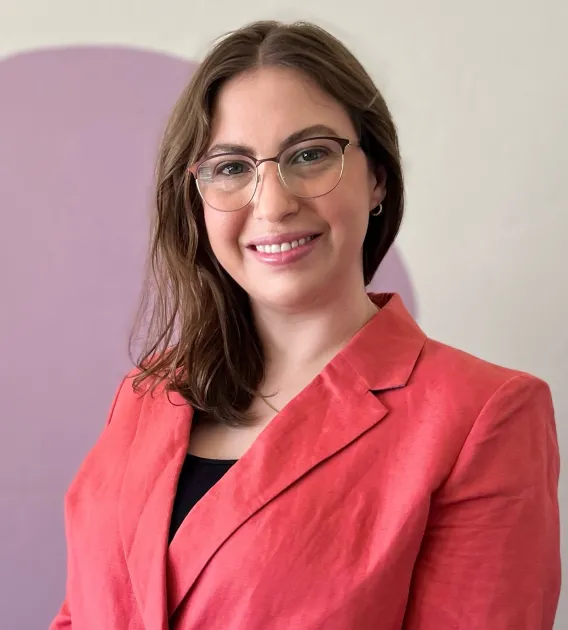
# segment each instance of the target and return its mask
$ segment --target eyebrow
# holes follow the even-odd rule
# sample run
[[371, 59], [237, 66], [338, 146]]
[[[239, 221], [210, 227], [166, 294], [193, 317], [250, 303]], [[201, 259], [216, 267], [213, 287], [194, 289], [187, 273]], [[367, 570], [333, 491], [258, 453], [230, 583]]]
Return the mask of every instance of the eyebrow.
[[[292, 133], [279, 144], [279, 151], [280, 151], [303, 140], [316, 136], [338, 136], [337, 132], [332, 128], [326, 125], [317, 124], [302, 129]], [[218, 143], [209, 148], [203, 158], [207, 158], [217, 154], [236, 154], [254, 157], [256, 153], [252, 147], [246, 145], [227, 143]]]

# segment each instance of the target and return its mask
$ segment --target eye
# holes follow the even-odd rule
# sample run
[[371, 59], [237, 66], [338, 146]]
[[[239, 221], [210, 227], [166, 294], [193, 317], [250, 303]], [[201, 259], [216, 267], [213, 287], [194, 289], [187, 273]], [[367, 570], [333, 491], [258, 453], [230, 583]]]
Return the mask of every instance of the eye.
[[241, 161], [222, 162], [215, 166], [214, 177], [233, 177], [249, 173], [251, 169], [250, 165], [248, 163]]
[[301, 150], [294, 155], [291, 160], [291, 164], [308, 164], [316, 162], [323, 160], [328, 156], [328, 152], [325, 148], [317, 147], [310, 147]]

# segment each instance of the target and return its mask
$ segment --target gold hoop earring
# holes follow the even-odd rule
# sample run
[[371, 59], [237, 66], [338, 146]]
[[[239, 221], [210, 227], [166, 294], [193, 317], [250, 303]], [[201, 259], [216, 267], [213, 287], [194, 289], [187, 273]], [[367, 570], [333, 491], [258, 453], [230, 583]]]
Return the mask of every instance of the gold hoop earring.
[[378, 208], [373, 211], [370, 212], [371, 215], [376, 217], [380, 215], [382, 213], [383, 209], [383, 203], [379, 204]]

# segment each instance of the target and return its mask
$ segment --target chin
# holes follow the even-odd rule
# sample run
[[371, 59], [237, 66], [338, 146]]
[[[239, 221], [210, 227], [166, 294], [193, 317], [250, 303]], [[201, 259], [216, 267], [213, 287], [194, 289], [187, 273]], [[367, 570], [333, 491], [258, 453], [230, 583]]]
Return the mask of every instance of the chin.
[[251, 290], [247, 291], [251, 298], [252, 303], [280, 309], [284, 310], [295, 311], [307, 309], [314, 306], [323, 296], [326, 292], [324, 287], [321, 282], [304, 282], [300, 281], [292, 282], [281, 282], [275, 281], [270, 288], [264, 287], [259, 290]]

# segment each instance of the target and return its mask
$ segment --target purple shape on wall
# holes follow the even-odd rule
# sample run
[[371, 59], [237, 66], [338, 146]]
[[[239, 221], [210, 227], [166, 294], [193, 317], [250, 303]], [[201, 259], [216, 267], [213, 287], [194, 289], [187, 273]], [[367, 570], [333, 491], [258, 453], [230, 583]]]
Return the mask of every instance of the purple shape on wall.
[[0, 428], [0, 554], [2, 627], [14, 630], [45, 629], [64, 595], [65, 557], [62, 498], [84, 455], [102, 430], [114, 390], [127, 366], [127, 335], [138, 300], [146, 247], [153, 172], [158, 144], [169, 110], [194, 69], [193, 64], [158, 53], [116, 48], [81, 48], [31, 52], [0, 62], [0, 179], [2, 228], [0, 232], [2, 307], [0, 311], [0, 374], [2, 409]]
[[393, 246], [388, 252], [369, 286], [369, 291], [378, 292], [396, 292], [400, 294], [406, 306], [415, 318], [418, 316], [418, 306], [413, 286], [410, 277], [396, 246]]
[[[63, 494], [83, 458], [102, 430], [115, 388], [129, 366], [126, 343], [138, 299], [146, 250], [154, 163], [158, 145], [168, 112], [196, 65], [163, 54], [123, 48], [78, 48], [40, 51], [20, 55], [0, 62], [0, 179], [2, 228], [0, 232], [2, 307], [0, 311], [0, 374], [2, 409], [0, 420], [0, 588], [2, 626], [11, 630], [46, 628], [63, 598], [65, 578], [65, 549], [63, 525]], [[393, 247], [372, 286], [373, 290], [395, 290], [401, 293], [408, 307], [415, 313], [413, 290], [400, 258]]]

